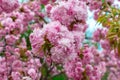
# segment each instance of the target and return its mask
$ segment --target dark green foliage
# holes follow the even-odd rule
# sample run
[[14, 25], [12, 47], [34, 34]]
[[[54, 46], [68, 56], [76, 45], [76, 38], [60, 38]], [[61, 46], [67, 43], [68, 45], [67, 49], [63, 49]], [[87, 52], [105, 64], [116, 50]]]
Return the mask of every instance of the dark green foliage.
[[28, 30], [22, 34], [21, 33], [21, 38], [25, 38], [27, 45], [28, 50], [31, 50], [32, 49], [31, 46], [30, 42], [29, 37], [32, 32], [32, 29], [31, 31], [30, 26], [28, 26]]
[[107, 79], [109, 75], [109, 72], [106, 72], [103, 76], [101, 80], [109, 80]]
[[64, 73], [60, 73], [62, 74], [57, 75], [52, 78], [52, 80], [67, 80], [67, 78], [65, 74]]

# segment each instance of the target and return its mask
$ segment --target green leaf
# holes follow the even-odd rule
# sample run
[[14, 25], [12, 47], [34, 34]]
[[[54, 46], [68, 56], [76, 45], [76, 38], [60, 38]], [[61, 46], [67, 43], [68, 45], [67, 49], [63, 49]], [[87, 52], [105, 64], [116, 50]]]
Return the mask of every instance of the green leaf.
[[82, 53], [78, 56], [82, 59], [83, 59], [84, 55]]
[[60, 73], [62, 74], [57, 75], [52, 78], [52, 80], [68, 80], [65, 74], [64, 73]]
[[116, 33], [110, 32], [112, 33], [108, 33], [107, 36], [108, 39], [114, 39], [116, 35]]
[[120, 56], [120, 40], [117, 45], [118, 53], [119, 58]]
[[45, 8], [44, 4], [41, 4], [41, 9], [44, 9]]
[[63, 66], [59, 65], [55, 66], [57, 67], [57, 70], [62, 70], [63, 68]]
[[104, 1], [106, 0], [102, 0], [102, 3], [106, 2]]
[[45, 39], [45, 43], [42, 45], [42, 49], [44, 52], [46, 56], [47, 51], [49, 53], [51, 48], [54, 46], [50, 43], [50, 42], [46, 37], [46, 35], [44, 39]]
[[22, 61], [27, 61], [28, 59], [28, 57], [26, 55], [21, 57]]
[[97, 23], [102, 23], [106, 22], [107, 18], [106, 19], [106, 15], [103, 15], [98, 18]]
[[40, 70], [43, 76], [45, 77], [48, 73], [46, 72], [48, 72], [46, 64], [44, 64], [41, 68]]
[[82, 80], [89, 80], [89, 78], [86, 72], [86, 70], [82, 73], [83, 77]]
[[2, 57], [6, 56], [5, 55], [4, 52], [1, 52], [0, 55]]
[[109, 72], [106, 72], [103, 76], [101, 80], [109, 80], [107, 79], [109, 75]]
[[41, 4], [41, 11], [44, 12], [45, 12], [45, 5], [43, 4]]
[[21, 33], [21, 38], [25, 38], [27, 45], [28, 50], [31, 50], [32, 49], [31, 46], [30, 42], [29, 37], [32, 32], [32, 29], [31, 31], [30, 26], [28, 26], [28, 30], [22, 34]]

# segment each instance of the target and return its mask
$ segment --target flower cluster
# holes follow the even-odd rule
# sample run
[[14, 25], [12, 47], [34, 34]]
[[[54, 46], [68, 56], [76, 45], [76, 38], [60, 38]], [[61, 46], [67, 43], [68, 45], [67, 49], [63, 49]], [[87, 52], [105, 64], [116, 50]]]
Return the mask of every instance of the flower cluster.
[[91, 79], [89, 80], [101, 80], [101, 78], [105, 72], [106, 70], [106, 64], [105, 62], [100, 60], [99, 62], [96, 58], [99, 58], [99, 53], [95, 47], [90, 47], [87, 45], [85, 45], [83, 49], [82, 49], [80, 54], [78, 55], [76, 59], [68, 62], [64, 64], [65, 71], [69, 78], [73, 78], [75, 80], [83, 80], [83, 79], [87, 80]]
[[[87, 17], [87, 8], [84, 2], [76, 0], [77, 1], [71, 0], [69, 1], [64, 1], [58, 2], [58, 4], [54, 6], [50, 5], [51, 4], [46, 5], [46, 10], [48, 10], [47, 12], [51, 15], [47, 16], [50, 17], [52, 21], [52, 22], [49, 23], [43, 26], [43, 28], [36, 28], [30, 36], [30, 39], [32, 47], [32, 51], [34, 54], [34, 55], [38, 56], [43, 59], [46, 58], [45, 61], [46, 63], [47, 61], [47, 65], [50, 66], [50, 64], [59, 64], [63, 65], [63, 71], [67, 74], [68, 78], [71, 78], [75, 80], [84, 80], [82, 79], [89, 80], [87, 79], [94, 80], [101, 80], [102, 77], [106, 71], [106, 66], [105, 62], [100, 59], [101, 58], [100, 54], [97, 49], [97, 48], [89, 46], [85, 44], [83, 44], [83, 42], [85, 38], [85, 31], [87, 27], [86, 21]], [[82, 7], [80, 9], [76, 8], [78, 7]], [[98, 36], [94, 37], [97, 38], [97, 37]]]
[[[38, 21], [36, 23], [37, 25], [40, 21], [37, 20], [37, 18], [39, 18], [37, 12], [38, 14], [38, 9], [39, 11], [41, 7], [38, 7], [37, 1], [33, 1], [28, 4], [30, 5], [26, 4], [28, 3], [22, 4], [18, 7], [19, 4], [17, 0], [2, 0], [0, 3], [0, 7], [3, 9], [0, 15], [0, 57], [0, 72], [0, 80], [9, 80], [7, 79], [14, 80], [33, 80], [40, 79], [41, 75], [40, 71], [39, 73], [39, 68], [41, 67], [41, 63], [38, 57], [33, 57], [33, 55], [30, 49], [29, 40], [29, 36], [32, 31], [29, 29], [28, 25], [32, 22]], [[37, 10], [32, 11], [34, 10], [32, 9], [36, 7]], [[37, 17], [35, 17], [36, 15]], [[15, 9], [17, 10], [14, 10]], [[5, 12], [7, 13], [4, 13]]]
[[119, 66], [120, 63], [119, 58], [120, 60], [119, 55], [119, 54], [117, 50], [118, 49], [113, 49], [110, 43], [109, 39], [106, 39], [107, 36], [104, 35], [108, 33], [108, 29], [103, 29], [105, 28], [101, 29], [97, 29], [94, 33], [93, 38], [96, 42], [100, 43], [102, 50], [100, 53], [101, 57], [100, 55], [99, 59], [105, 62], [106, 66], [106, 72], [109, 73], [108, 80], [119, 80], [119, 76], [120, 72], [119, 74], [120, 67], [119, 69], [120, 64]]
[[44, 54], [52, 55], [51, 56], [52, 60], [56, 62], [62, 63], [65, 62], [65, 58], [66, 60], [68, 56], [73, 53], [75, 54], [74, 48], [75, 50], [74, 44], [75, 46], [74, 41], [74, 35], [73, 37], [72, 33], [70, 33], [66, 27], [61, 25], [59, 22], [52, 22], [46, 25], [43, 25], [45, 26], [41, 29], [35, 29], [31, 35], [30, 36], [30, 37], [32, 48], [33, 53], [35, 54], [39, 53], [37, 54], [43, 55], [41, 56], [42, 58]]
[[[25, 3], [20, 3], [16, 0], [0, 0], [0, 80], [52, 80], [58, 76], [63, 75], [68, 80], [99, 80], [103, 79], [106, 74], [108, 75], [107, 80], [119, 80], [120, 70], [120, 63], [119, 44], [114, 42], [110, 42], [110, 38], [107, 38], [109, 33], [109, 28], [102, 28], [95, 31], [91, 40], [88, 41], [92, 43], [91, 45], [85, 41], [89, 39], [86, 38], [86, 30], [88, 26], [86, 21], [88, 16], [88, 9], [91, 11], [95, 11], [94, 16], [95, 19], [98, 19], [98, 21], [101, 21], [98, 16], [99, 12], [107, 8], [108, 9], [114, 2], [114, 0], [59, 0], [30, 0]], [[115, 34], [116, 38], [113, 38], [118, 41], [119, 36]], [[112, 43], [117, 44], [117, 49], [116, 46], [112, 46]], [[99, 45], [103, 49], [98, 50]], [[117, 31], [117, 29], [111, 31]], [[114, 19], [116, 20], [116, 16]], [[113, 17], [114, 13], [112, 16]]]
[[0, 0], [0, 13], [5, 12], [9, 13], [19, 7], [19, 5], [18, 0]]
[[[87, 7], [84, 2], [78, 0], [72, 1], [74, 0], [71, 0], [67, 1], [62, 1], [58, 3], [59, 4], [53, 7], [52, 8], [50, 11], [50, 16], [52, 20], [59, 20], [57, 21], [62, 22], [60, 23], [67, 26], [71, 26], [70, 27], [75, 23], [81, 23], [85, 24], [87, 17], [87, 12], [86, 11]], [[48, 8], [47, 10], [49, 10]]]

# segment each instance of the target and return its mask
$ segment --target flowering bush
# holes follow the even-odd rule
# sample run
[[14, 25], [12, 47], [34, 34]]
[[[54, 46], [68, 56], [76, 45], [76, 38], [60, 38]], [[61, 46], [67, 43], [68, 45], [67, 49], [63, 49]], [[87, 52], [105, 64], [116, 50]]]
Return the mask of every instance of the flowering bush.
[[[120, 32], [119, 28], [120, 24], [119, 17], [120, 11], [118, 7], [114, 2], [114, 0], [30, 0], [24, 3], [20, 3], [16, 0], [0, 0], [0, 80], [119, 80], [120, 78], [120, 38], [119, 34]], [[90, 39], [86, 37], [86, 31], [89, 26], [87, 23], [88, 14], [88, 10], [94, 13], [94, 19], [99, 23], [103, 25], [104, 27], [95, 31]], [[101, 45], [102, 50], [97, 49]], [[85, 41], [89, 39], [89, 43]]]

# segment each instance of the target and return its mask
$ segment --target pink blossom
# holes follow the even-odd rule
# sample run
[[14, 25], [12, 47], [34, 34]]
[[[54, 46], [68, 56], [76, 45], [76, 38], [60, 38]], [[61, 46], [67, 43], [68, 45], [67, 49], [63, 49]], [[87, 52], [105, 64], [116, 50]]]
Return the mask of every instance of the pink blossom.
[[10, 12], [16, 9], [19, 5], [18, 0], [1, 0], [0, 5], [0, 6], [4, 12]]
[[76, 0], [75, 1], [73, 0], [69, 0], [71, 1], [67, 1], [59, 2], [58, 5], [57, 5], [53, 7], [52, 6], [51, 13], [51, 19], [53, 20], [57, 20], [63, 24], [67, 26], [71, 25], [72, 21], [74, 23], [75, 21], [75, 23], [79, 22], [79, 21], [84, 23], [87, 17], [87, 10], [85, 9], [87, 9], [84, 3], [80, 1]]
[[28, 72], [29, 76], [33, 77], [32, 78], [32, 79], [36, 79], [37, 73], [33, 68], [29, 69]]

